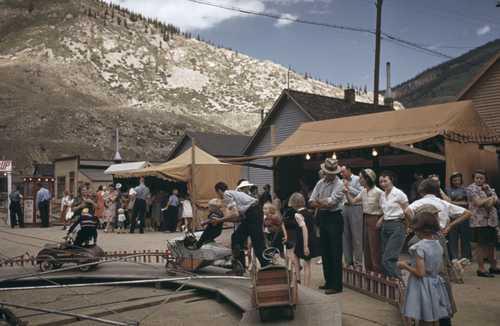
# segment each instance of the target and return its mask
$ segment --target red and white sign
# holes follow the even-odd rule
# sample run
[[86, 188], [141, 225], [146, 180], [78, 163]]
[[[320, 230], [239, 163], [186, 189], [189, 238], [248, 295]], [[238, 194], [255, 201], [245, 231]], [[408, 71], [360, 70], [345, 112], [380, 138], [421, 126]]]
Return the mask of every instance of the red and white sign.
[[11, 172], [12, 170], [12, 161], [0, 161], [0, 172]]

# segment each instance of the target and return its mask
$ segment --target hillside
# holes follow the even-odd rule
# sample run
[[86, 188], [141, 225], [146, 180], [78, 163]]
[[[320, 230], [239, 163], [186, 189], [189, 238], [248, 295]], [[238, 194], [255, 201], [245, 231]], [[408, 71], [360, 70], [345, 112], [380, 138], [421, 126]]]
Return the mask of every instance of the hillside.
[[[226, 133], [231, 132], [252, 132], [259, 123], [261, 109], [269, 109], [286, 84], [287, 68], [268, 61], [261, 61], [231, 50], [216, 47], [196, 39], [172, 26], [148, 19], [96, 0], [0, 0], [0, 131], [0, 157], [14, 159], [18, 168], [28, 168], [33, 161], [46, 162], [63, 155], [79, 154], [83, 157], [109, 159], [113, 154], [113, 129], [119, 127], [122, 141], [122, 155], [126, 160], [142, 159], [161, 160], [173, 145], [179, 132], [185, 129]], [[293, 72], [290, 75], [290, 87], [299, 90], [343, 98], [343, 90]], [[370, 94], [359, 93], [357, 99], [370, 102]]]
[[407, 108], [431, 104], [435, 104], [453, 101], [460, 92], [473, 78], [490, 59], [500, 51], [500, 38], [474, 49], [458, 57], [426, 70], [415, 77], [393, 88], [393, 96]]

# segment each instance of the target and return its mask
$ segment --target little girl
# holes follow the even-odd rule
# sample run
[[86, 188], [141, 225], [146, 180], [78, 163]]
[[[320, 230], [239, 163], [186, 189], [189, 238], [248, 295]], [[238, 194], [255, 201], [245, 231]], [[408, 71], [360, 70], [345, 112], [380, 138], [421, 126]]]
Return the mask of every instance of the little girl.
[[275, 205], [269, 202], [268, 202], [263, 205], [264, 225], [264, 230], [265, 238], [267, 243], [267, 247], [272, 247], [277, 248], [282, 256], [284, 255], [283, 240], [283, 225], [281, 217]]
[[118, 216], [117, 233], [125, 233], [125, 224], [126, 218], [125, 211], [123, 208], [119, 208], [118, 211]]
[[289, 205], [290, 209], [287, 214], [284, 222], [286, 231], [286, 240], [288, 244], [289, 251], [288, 252], [295, 266], [296, 278], [300, 284], [300, 263], [299, 259], [303, 259], [304, 279], [304, 286], [310, 287], [311, 283], [311, 258], [319, 256], [317, 248], [318, 246], [315, 229], [314, 219], [305, 206], [306, 204], [305, 199], [301, 193], [293, 193], [289, 200]]
[[405, 303], [402, 309], [403, 315], [414, 320], [419, 321], [419, 325], [438, 325], [439, 319], [448, 318], [452, 313], [450, 299], [446, 288], [445, 281], [439, 274], [443, 266], [443, 249], [438, 240], [435, 240], [434, 234], [439, 232], [440, 228], [437, 216], [438, 211], [433, 205], [423, 205], [416, 211], [412, 224], [417, 236], [421, 240], [410, 247], [409, 252], [411, 256], [411, 263], [399, 261], [397, 266], [410, 272], [410, 276], [406, 292]]

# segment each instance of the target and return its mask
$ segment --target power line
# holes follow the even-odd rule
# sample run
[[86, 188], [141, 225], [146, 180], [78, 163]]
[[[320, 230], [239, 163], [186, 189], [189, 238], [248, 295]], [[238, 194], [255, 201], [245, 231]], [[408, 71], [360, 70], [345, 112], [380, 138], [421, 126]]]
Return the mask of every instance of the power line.
[[[282, 15], [256, 11], [232, 6], [228, 6], [202, 0], [184, 0], [186, 1], [198, 4], [241, 13], [244, 14], [264, 17], [283, 21], [283, 20], [295, 23], [317, 26], [324, 27], [332, 29], [355, 32], [364, 33], [373, 35], [377, 34], [374, 30], [366, 28], [349, 26], [345, 25], [327, 23], [297, 18]], [[405, 40], [391, 34], [383, 32], [382, 35], [382, 39], [384, 40], [400, 46], [416, 50], [417, 48], [422, 53], [433, 56], [448, 59], [452, 59], [453, 57], [439, 51], [431, 49], [411, 41]]]

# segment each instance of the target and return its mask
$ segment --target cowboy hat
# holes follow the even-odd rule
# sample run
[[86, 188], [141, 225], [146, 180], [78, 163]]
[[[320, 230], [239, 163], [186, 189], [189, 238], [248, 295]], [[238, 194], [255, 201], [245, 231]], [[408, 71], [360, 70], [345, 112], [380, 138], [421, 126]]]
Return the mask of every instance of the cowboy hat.
[[242, 181], [236, 188], [236, 190], [238, 190], [242, 188], [249, 187], [251, 187], [255, 185], [251, 183], [246, 180]]
[[341, 172], [341, 168], [338, 164], [338, 162], [336, 159], [328, 158], [326, 158], [324, 163], [321, 164], [321, 171], [322, 171], [326, 174], [338, 174]]

